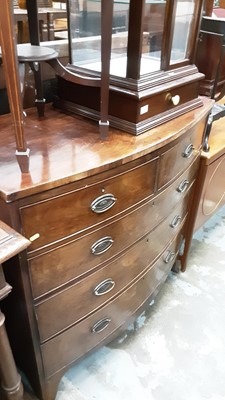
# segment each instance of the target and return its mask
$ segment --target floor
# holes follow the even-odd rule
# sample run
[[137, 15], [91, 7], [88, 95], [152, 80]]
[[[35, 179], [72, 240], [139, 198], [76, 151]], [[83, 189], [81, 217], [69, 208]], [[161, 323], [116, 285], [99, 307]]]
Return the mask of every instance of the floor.
[[62, 379], [59, 386], [56, 400], [191, 400], [225, 400], [225, 394], [225, 255], [225, 206], [218, 213], [205, 224], [194, 236], [190, 253], [187, 272], [178, 274], [171, 273], [160, 293], [149, 307], [125, 333], [110, 344], [102, 348], [69, 370]]

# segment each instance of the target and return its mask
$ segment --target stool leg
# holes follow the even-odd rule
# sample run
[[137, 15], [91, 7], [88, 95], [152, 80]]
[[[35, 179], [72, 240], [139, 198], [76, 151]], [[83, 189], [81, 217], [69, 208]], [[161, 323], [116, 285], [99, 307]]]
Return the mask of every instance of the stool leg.
[[37, 109], [39, 118], [44, 116], [45, 105], [45, 101], [44, 94], [42, 77], [41, 64], [37, 62], [30, 62], [29, 64], [33, 72], [34, 76], [35, 86], [36, 94], [36, 98], [35, 102]]
[[23, 400], [23, 387], [21, 381], [20, 375], [18, 374], [12, 353], [9, 343], [7, 334], [5, 328], [4, 323], [5, 319], [4, 314], [0, 311], [0, 376], [1, 388], [3, 395], [6, 400]]

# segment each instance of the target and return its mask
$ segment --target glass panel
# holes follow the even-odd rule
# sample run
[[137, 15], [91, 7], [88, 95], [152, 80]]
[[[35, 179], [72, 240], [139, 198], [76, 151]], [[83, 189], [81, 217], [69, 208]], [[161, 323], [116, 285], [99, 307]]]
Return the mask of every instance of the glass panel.
[[163, 31], [164, 25], [166, 0], [156, 1], [158, 0], [145, 0], [145, 5], [144, 22], [143, 31], [142, 50], [141, 69], [140, 74], [142, 75], [148, 73], [158, 71], [161, 69], [161, 59], [162, 41]]
[[[72, 41], [71, 58], [74, 65], [94, 71], [101, 71], [101, 0], [70, 0], [70, 28]], [[144, 21], [142, 42], [141, 75], [152, 72], [159, 71], [161, 67], [161, 57], [162, 41], [165, 13], [166, 0], [145, 0]], [[114, 0], [113, 21], [112, 44], [110, 67], [110, 74], [121, 77], [126, 77], [129, 13], [130, 0]]]
[[70, 21], [71, 49], [71, 60], [73, 65], [80, 66], [87, 68], [88, 64], [101, 60], [101, 36], [100, 38], [101, 30], [101, 1], [83, 0], [70, 0], [69, 4], [70, 6], [69, 12], [70, 17]]
[[[101, 0], [70, 0], [70, 29], [72, 41], [71, 58], [72, 64], [84, 68], [95, 71], [101, 71]], [[128, 28], [129, 0], [114, 0], [113, 22], [112, 47], [110, 69], [111, 74], [125, 77], [126, 73], [127, 53]]]
[[191, 33], [191, 29], [194, 18], [194, 7], [195, 3], [194, 0], [177, 0], [176, 12], [175, 17], [175, 24], [174, 28], [172, 45], [171, 56], [170, 60], [171, 64], [183, 61], [189, 57], [188, 51], [189, 37]]
[[121, 77], [126, 77], [127, 59], [128, 30], [129, 22], [129, 12], [130, 0], [114, 0], [113, 25], [112, 46], [110, 66], [110, 74]]

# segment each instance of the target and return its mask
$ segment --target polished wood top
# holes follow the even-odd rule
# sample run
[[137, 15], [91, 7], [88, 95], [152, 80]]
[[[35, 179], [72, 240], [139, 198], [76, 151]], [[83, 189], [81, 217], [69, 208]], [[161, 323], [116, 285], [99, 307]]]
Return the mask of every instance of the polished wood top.
[[28, 240], [20, 234], [10, 227], [1, 221], [0, 222], [0, 264], [6, 261], [10, 258], [17, 254], [28, 247], [30, 245], [30, 241]]
[[25, 133], [27, 144], [30, 149], [30, 172], [21, 174], [15, 155], [16, 146], [13, 126], [10, 114], [0, 117], [1, 134], [0, 139], [0, 198], [10, 201], [66, 184], [128, 162], [153, 151], [181, 136], [186, 129], [192, 127], [210, 111], [212, 104], [211, 100], [204, 98], [202, 106], [162, 125], [152, 129], [138, 136], [134, 136], [114, 128], [110, 128], [107, 140], [100, 140], [98, 123], [78, 116], [67, 115], [50, 107], [46, 108], [45, 118], [38, 119], [36, 108], [28, 109], [25, 121]]

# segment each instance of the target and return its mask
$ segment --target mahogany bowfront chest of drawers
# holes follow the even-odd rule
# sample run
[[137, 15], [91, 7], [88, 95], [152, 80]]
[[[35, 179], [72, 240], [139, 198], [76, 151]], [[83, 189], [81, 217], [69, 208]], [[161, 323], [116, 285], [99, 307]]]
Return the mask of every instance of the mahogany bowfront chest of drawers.
[[[7, 264], [5, 271], [7, 280], [15, 289], [5, 305], [11, 343], [18, 365], [26, 374], [38, 396], [44, 400], [54, 400], [60, 378], [73, 362], [78, 360], [90, 351], [109, 341], [140, 313], [157, 293], [177, 259], [181, 260], [182, 269], [185, 269], [186, 258], [193, 228], [194, 205], [192, 201], [198, 169], [202, 138], [211, 102], [205, 99], [203, 106], [161, 126], [136, 137], [114, 129], [110, 130], [108, 137], [104, 142], [99, 139], [98, 130], [95, 123], [63, 114], [49, 108], [46, 118], [37, 124], [35, 110], [31, 111], [26, 122], [27, 138], [31, 153], [30, 173], [21, 176], [17, 164], [2, 138], [1, 146], [6, 152], [5, 161], [0, 169], [3, 177], [1, 184], [0, 218], [31, 240], [31, 244], [25, 253]], [[6, 134], [10, 132], [6, 115], [2, 120]]]

